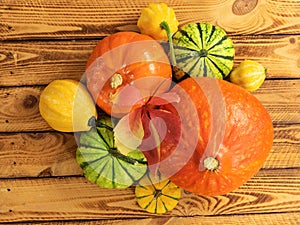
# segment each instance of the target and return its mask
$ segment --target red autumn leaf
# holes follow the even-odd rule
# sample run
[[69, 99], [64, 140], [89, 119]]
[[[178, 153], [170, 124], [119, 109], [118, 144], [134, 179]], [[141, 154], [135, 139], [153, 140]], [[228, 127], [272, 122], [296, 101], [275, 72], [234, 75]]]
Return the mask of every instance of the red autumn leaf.
[[167, 157], [176, 147], [179, 141], [181, 133], [181, 121], [179, 116], [163, 106], [179, 102], [179, 97], [177, 94], [169, 92], [170, 93], [161, 93], [150, 97], [148, 101], [143, 105], [135, 105], [129, 113], [120, 120], [114, 130], [115, 132], [115, 140], [121, 152], [127, 153], [138, 148], [143, 152], [148, 162], [149, 167], [152, 172], [156, 172], [159, 167], [160, 161]]
[[[175, 148], [179, 141], [181, 132], [181, 123], [180, 119], [178, 115], [164, 109], [162, 109], [157, 105], [162, 104], [167, 104], [166, 99], [161, 99], [158, 97], [153, 97], [149, 103], [141, 109], [141, 120], [144, 132], [144, 136], [141, 144], [139, 147], [143, 152], [148, 162], [150, 168], [154, 173], [159, 167], [159, 163]], [[155, 105], [151, 104], [155, 102]]]

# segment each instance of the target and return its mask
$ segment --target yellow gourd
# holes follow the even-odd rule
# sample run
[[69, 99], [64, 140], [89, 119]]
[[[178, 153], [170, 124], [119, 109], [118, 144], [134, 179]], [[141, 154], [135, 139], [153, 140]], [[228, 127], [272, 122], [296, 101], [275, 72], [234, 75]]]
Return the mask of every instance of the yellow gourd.
[[58, 131], [65, 132], [71, 132], [86, 131], [90, 129], [90, 127], [88, 124], [89, 119], [93, 117], [97, 118], [97, 113], [95, 105], [89, 93], [83, 84], [75, 80], [69, 80], [55, 80], [50, 83], [42, 92], [40, 96], [39, 106], [40, 114], [52, 128]]
[[171, 35], [177, 31], [179, 23], [177, 19], [176, 18], [174, 10], [166, 5], [165, 3], [150, 3], [147, 8], [144, 8], [141, 10], [141, 14], [138, 20], [137, 25], [141, 33], [148, 35], [154, 38], [154, 39], [166, 41], [169, 40], [168, 35], [165, 30], [161, 27], [161, 22], [167, 23], [170, 31], [170, 35]]
[[140, 207], [151, 213], [162, 214], [167, 212], [175, 208], [179, 201], [181, 194], [181, 189], [170, 181], [171, 180], [166, 179], [156, 176], [154, 177], [151, 173], [147, 173], [140, 181], [138, 186], [136, 186], [135, 191], [136, 198], [138, 203]]
[[230, 81], [235, 84], [249, 91], [254, 91], [258, 89], [262, 84], [264, 81], [266, 77], [266, 69], [259, 63], [255, 61], [251, 60], [245, 60], [239, 64], [238, 67], [233, 70], [230, 75]]

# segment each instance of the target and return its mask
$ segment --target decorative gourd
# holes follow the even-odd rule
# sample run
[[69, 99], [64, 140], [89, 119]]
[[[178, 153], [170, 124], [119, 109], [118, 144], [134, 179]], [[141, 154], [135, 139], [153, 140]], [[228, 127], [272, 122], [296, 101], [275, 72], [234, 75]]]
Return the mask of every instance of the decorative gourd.
[[125, 188], [131, 186], [136, 181], [140, 179], [147, 171], [147, 163], [142, 153], [138, 150], [129, 152], [126, 156], [119, 151], [115, 146], [114, 137], [111, 118], [105, 116], [97, 122], [97, 126], [86, 132], [82, 132], [79, 141], [79, 146], [76, 153], [76, 158], [78, 163], [81, 167], [86, 178], [92, 182], [104, 188]]
[[177, 65], [176, 66], [192, 77], [210, 77], [222, 79], [229, 74], [233, 66], [233, 61], [235, 52], [232, 40], [227, 35], [225, 31], [221, 28], [205, 22], [195, 23], [183, 25], [173, 36], [173, 42]]
[[84, 85], [77, 81], [73, 80], [65, 79], [67, 80], [55, 80], [50, 83], [42, 92], [40, 96], [39, 106], [39, 110], [41, 115], [53, 129], [63, 132], [72, 132], [85, 131], [90, 129], [88, 122], [90, 118], [95, 117], [97, 118], [97, 114], [95, 104], [92, 98], [87, 90]]
[[154, 38], [155, 39], [163, 41], [168, 41], [168, 35], [164, 29], [162, 29], [161, 24], [162, 22], [167, 23], [169, 28], [170, 32], [171, 35], [177, 31], [179, 23], [177, 19], [176, 18], [173, 8], [168, 7], [165, 3], [150, 3], [147, 8], [143, 8], [141, 11], [141, 14], [138, 20], [137, 25], [140, 30], [142, 34], [146, 34]]
[[[267, 111], [263, 106], [260, 101], [247, 91], [240, 87], [227, 81], [211, 78], [187, 78], [176, 85], [172, 90], [181, 97], [180, 103], [172, 103], [172, 107], [176, 108], [183, 118], [198, 118], [198, 123], [191, 123], [189, 119], [181, 125], [183, 141], [187, 147], [182, 148], [174, 154], [174, 149], [169, 149], [168, 153], [165, 152], [161, 158], [167, 159], [165, 164], [162, 160], [160, 167], [161, 173], [165, 176], [170, 173], [169, 179], [175, 184], [184, 189], [197, 194], [211, 196], [222, 195], [234, 190], [243, 184], [256, 174], [264, 163], [272, 147], [273, 139], [273, 128], [272, 121]], [[185, 97], [187, 94], [197, 108], [197, 114], [191, 115], [191, 111], [187, 109]], [[196, 147], [192, 148], [193, 142], [196, 142]], [[189, 138], [193, 136], [197, 138], [193, 140]], [[184, 159], [188, 159], [187, 162], [182, 163]], [[178, 169], [172, 174], [169, 172]]]
[[266, 77], [266, 70], [263, 66], [263, 65], [255, 61], [251, 60], [245, 60], [239, 64], [238, 67], [233, 70], [230, 75], [230, 81], [235, 84], [249, 91], [254, 91], [258, 89], [262, 84], [264, 81]]
[[155, 176], [148, 172], [139, 182], [135, 189], [135, 193], [137, 201], [140, 207], [151, 213], [162, 214], [167, 212], [175, 208], [180, 198], [181, 194], [181, 188], [180, 188], [167, 179], [162, 179], [161, 176]]

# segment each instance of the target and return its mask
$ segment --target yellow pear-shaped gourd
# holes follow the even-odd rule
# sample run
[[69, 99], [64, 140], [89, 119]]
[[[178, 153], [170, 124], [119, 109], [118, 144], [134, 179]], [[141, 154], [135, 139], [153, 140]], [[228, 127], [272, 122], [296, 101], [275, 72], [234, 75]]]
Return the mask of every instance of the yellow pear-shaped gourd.
[[90, 127], [87, 122], [93, 117], [97, 118], [97, 113], [96, 109], [95, 104], [91, 96], [83, 84], [75, 80], [64, 79], [66, 80], [55, 80], [50, 83], [42, 92], [40, 96], [39, 106], [40, 114], [52, 128], [58, 131], [65, 132], [73, 132], [86, 131], [90, 129]]

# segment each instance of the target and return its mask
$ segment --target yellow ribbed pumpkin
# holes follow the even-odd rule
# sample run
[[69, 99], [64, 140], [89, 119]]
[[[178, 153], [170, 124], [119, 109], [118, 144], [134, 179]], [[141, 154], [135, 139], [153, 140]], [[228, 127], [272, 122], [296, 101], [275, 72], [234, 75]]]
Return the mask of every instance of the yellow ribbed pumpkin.
[[55, 80], [50, 83], [42, 92], [40, 96], [39, 106], [40, 114], [52, 128], [58, 131], [65, 132], [71, 132], [86, 131], [90, 129], [88, 122], [91, 117], [97, 118], [97, 113], [96, 109], [95, 104], [89, 93], [83, 84], [75, 80], [66, 79], [64, 80]]
[[258, 89], [262, 84], [264, 81], [266, 77], [266, 69], [259, 63], [253, 60], [245, 60], [242, 62], [231, 72], [230, 77], [230, 81], [235, 84], [249, 91], [254, 91]]
[[148, 172], [140, 181], [138, 187], [137, 185], [135, 189], [135, 193], [138, 205], [144, 209], [148, 212], [152, 213], [161, 214], [165, 213], [175, 208], [178, 203], [181, 196], [181, 188], [180, 188], [167, 179], [162, 178], [159, 176], [155, 176]]

